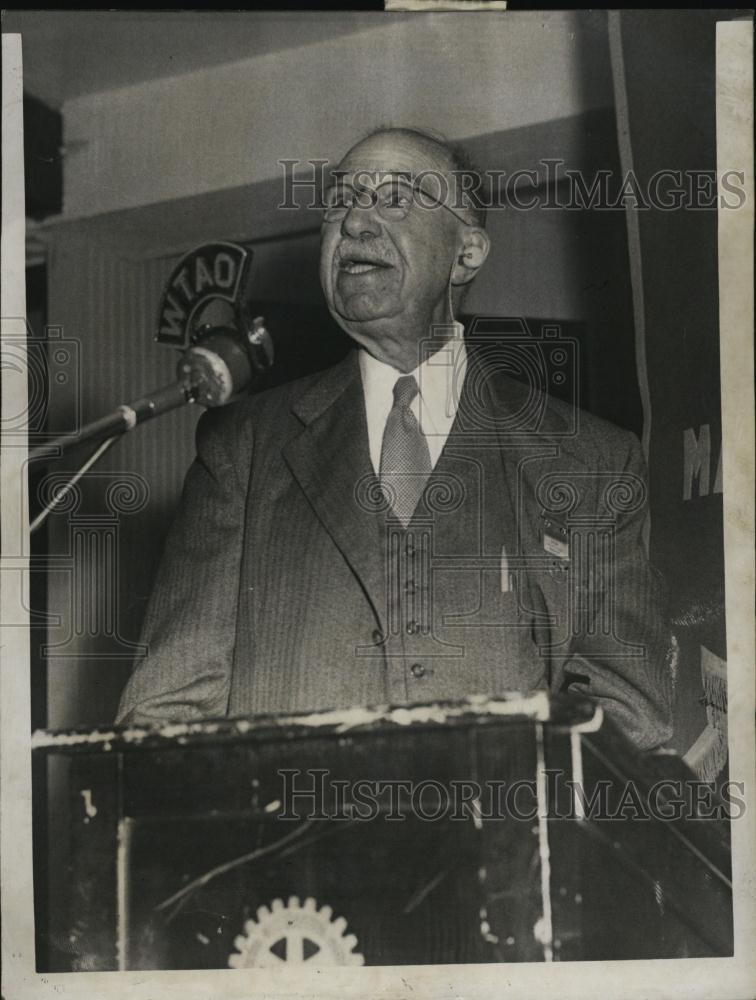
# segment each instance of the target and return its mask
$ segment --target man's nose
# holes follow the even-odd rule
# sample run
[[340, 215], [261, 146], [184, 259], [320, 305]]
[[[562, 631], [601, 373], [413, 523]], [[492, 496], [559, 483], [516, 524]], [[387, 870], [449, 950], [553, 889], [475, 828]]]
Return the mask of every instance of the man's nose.
[[357, 239], [369, 236], [379, 236], [381, 231], [381, 221], [375, 206], [361, 206], [355, 202], [349, 209], [342, 222], [342, 234]]

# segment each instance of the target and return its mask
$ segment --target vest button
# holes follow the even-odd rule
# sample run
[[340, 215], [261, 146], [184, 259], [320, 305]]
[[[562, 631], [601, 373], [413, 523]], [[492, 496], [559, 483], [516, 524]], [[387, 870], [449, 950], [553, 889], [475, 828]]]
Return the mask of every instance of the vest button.
[[418, 679], [422, 678], [426, 672], [426, 668], [420, 663], [413, 663], [410, 668], [410, 670], [414, 677]]

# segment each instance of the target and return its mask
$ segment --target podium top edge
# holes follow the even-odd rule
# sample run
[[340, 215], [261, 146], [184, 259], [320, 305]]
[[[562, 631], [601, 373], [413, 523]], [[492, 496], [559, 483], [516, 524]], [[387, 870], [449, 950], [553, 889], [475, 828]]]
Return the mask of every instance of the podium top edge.
[[487, 724], [501, 720], [542, 722], [594, 731], [602, 725], [602, 708], [583, 698], [550, 697], [545, 690], [525, 695], [514, 693], [499, 697], [473, 696], [460, 701], [436, 702], [406, 706], [361, 707], [290, 714], [252, 716], [122, 725], [104, 728], [34, 731], [31, 740], [32, 751], [40, 752], [92, 752], [143, 749], [200, 743], [334, 736], [429, 725], [433, 726]]

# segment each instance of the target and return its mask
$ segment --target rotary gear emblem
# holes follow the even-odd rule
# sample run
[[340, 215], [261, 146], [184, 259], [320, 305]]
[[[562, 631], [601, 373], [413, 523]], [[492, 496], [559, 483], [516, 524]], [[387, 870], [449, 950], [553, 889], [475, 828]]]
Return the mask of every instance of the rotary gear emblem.
[[316, 966], [364, 965], [364, 955], [354, 951], [358, 939], [352, 934], [346, 934], [347, 923], [343, 917], [332, 920], [333, 912], [329, 905], [318, 908], [315, 900], [309, 896], [301, 906], [299, 897], [291, 896], [286, 904], [280, 899], [273, 900], [269, 908], [261, 905], [256, 912], [257, 920], [247, 920], [244, 925], [244, 933], [237, 936], [234, 942], [237, 951], [229, 956], [228, 963], [231, 968], [256, 968], [277, 966], [282, 963], [293, 964], [307, 963]]

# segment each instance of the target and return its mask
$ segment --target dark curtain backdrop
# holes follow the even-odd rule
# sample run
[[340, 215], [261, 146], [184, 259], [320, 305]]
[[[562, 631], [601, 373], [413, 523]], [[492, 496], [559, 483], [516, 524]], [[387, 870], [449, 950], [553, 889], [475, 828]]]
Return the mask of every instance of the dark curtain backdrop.
[[[707, 210], [639, 211], [640, 256], [634, 263], [643, 290], [647, 379], [650, 399], [650, 498], [652, 513], [651, 556], [668, 581], [671, 602], [670, 613], [681, 650], [677, 664], [675, 747], [685, 752], [711, 721], [723, 727], [726, 698], [721, 676], [726, 658], [724, 607], [723, 515], [721, 476], [721, 430], [717, 264], [717, 211], [714, 203]], [[634, 168], [642, 190], [658, 170], [716, 172], [715, 72], [715, 33], [717, 20], [728, 17], [727, 12], [686, 10], [673, 12], [623, 12], [619, 16], [627, 95], [627, 120]], [[723, 762], [721, 746], [719, 760], [708, 762], [715, 772]]]

